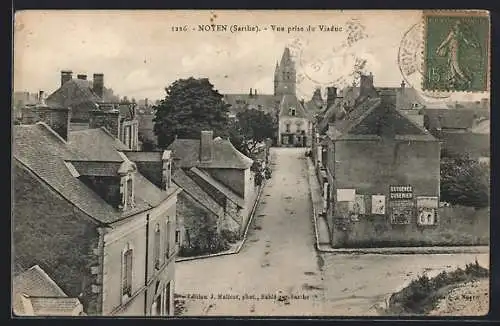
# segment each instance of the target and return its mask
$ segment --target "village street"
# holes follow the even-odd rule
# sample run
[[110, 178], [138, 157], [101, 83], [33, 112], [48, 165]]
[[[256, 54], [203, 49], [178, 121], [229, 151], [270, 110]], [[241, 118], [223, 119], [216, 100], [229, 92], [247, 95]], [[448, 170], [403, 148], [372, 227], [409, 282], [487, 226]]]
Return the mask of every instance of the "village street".
[[[377, 305], [383, 304], [390, 294], [404, 286], [412, 279], [425, 272], [430, 276], [443, 270], [451, 270], [477, 259], [481, 265], [488, 267], [489, 258], [487, 254], [407, 255], [363, 255], [324, 253], [318, 254], [314, 248], [314, 230], [311, 217], [311, 204], [308, 182], [305, 149], [293, 148], [272, 148], [271, 153], [273, 175], [265, 187], [245, 244], [240, 254], [177, 263], [175, 291], [178, 295], [190, 295], [198, 298], [184, 299], [186, 310], [182, 315], [279, 315], [283, 316], [340, 315], [377, 315]], [[288, 296], [289, 300], [278, 300], [280, 296]], [[244, 294], [255, 297], [245, 299]], [[228, 299], [217, 298], [220, 294]]]

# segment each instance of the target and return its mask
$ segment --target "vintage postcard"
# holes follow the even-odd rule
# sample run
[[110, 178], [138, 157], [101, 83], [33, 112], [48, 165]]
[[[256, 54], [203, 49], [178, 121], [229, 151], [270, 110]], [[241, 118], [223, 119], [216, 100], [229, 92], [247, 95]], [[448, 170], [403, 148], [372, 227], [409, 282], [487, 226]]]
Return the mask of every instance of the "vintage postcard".
[[15, 14], [12, 107], [12, 190], [12, 316], [181, 316], [483, 316], [489, 312], [490, 170], [490, 19], [487, 11], [446, 10], [238, 11], [221, 10], [27, 11]]

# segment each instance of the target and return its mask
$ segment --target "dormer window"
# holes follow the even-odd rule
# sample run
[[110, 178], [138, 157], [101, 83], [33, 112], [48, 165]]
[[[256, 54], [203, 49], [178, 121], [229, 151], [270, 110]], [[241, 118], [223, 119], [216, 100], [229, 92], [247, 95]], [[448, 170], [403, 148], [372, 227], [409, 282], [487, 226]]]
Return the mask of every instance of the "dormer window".
[[120, 192], [122, 199], [121, 204], [121, 208], [124, 209], [131, 208], [135, 206], [134, 186], [134, 173], [137, 169], [134, 163], [127, 161], [123, 162], [119, 169], [118, 173], [121, 177], [121, 181]]
[[293, 107], [292, 106], [289, 110], [289, 115], [291, 116], [295, 116], [296, 114], [296, 109]]

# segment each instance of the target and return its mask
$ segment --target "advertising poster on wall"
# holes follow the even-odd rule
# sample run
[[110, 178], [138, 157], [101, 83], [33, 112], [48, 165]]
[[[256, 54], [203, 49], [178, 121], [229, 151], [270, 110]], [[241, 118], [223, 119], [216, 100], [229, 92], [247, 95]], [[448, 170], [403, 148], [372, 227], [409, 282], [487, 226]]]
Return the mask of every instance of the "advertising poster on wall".
[[437, 221], [438, 197], [417, 197], [417, 220], [418, 224], [423, 225], [434, 225]]
[[386, 206], [385, 200], [385, 196], [383, 195], [372, 195], [372, 214], [384, 215], [385, 213], [385, 204]]
[[411, 185], [391, 185], [389, 188], [389, 204], [391, 223], [394, 224], [407, 224], [411, 223], [412, 218], [414, 214], [413, 189]]

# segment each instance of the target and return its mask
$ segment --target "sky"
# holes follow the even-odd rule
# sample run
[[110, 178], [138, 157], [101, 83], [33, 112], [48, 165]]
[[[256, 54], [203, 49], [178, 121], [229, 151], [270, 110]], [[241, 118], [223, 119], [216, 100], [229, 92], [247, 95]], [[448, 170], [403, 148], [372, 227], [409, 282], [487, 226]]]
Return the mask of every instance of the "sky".
[[[261, 94], [272, 94], [275, 64], [280, 60], [285, 47], [289, 46], [296, 63], [299, 81], [297, 88], [298, 96], [309, 100], [315, 87], [343, 86], [352, 82], [355, 62], [366, 61], [363, 72], [373, 74], [375, 86], [400, 86], [403, 77], [398, 64], [399, 47], [406, 32], [422, 20], [420, 11], [174, 11], [93, 11], [24, 11], [16, 13], [14, 35], [14, 90], [36, 92], [43, 89], [48, 95], [60, 86], [60, 70], [72, 70], [74, 74], [87, 74], [90, 80], [93, 73], [104, 73], [105, 87], [110, 87], [119, 95], [137, 99], [148, 98], [153, 100], [165, 97], [165, 87], [180, 78], [195, 77], [207, 77], [220, 93], [248, 93], [250, 88], [255, 89]], [[477, 100], [490, 94], [453, 94], [453, 100]], [[227, 25], [227, 31], [199, 31], [199, 26], [212, 24]], [[242, 28], [255, 27], [260, 31], [240, 31], [232, 33], [229, 27], [236, 24]], [[319, 31], [320, 24], [341, 27], [341, 31]], [[273, 31], [272, 25], [284, 27], [284, 31]], [[416, 87], [420, 87], [414, 78], [407, 78]], [[358, 35], [358, 39], [346, 45], [346, 41]], [[184, 28], [188, 31], [174, 31], [175, 27]], [[315, 31], [307, 31], [308, 25], [315, 27]]]

